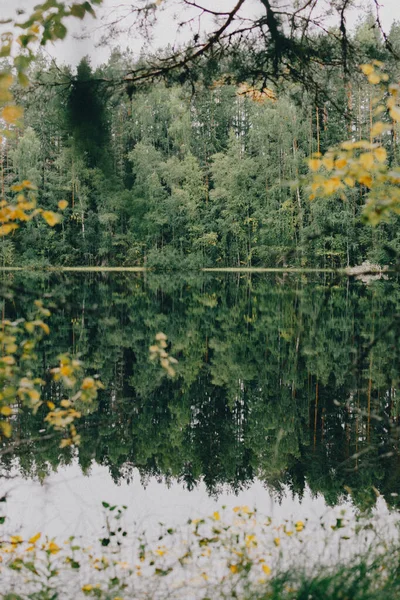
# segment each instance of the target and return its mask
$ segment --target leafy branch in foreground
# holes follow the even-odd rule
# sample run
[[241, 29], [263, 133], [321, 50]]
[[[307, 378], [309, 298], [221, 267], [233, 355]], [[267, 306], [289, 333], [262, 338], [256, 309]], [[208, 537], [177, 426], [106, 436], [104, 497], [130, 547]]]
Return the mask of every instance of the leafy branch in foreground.
[[[49, 41], [54, 41], [65, 38], [67, 30], [63, 22], [67, 17], [84, 18], [87, 12], [95, 16], [92, 4], [100, 5], [102, 0], [93, 0], [70, 5], [56, 0], [49, 0], [35, 6], [34, 11], [25, 22], [8, 20], [14, 30], [3, 32], [1, 38], [0, 57], [6, 59], [6, 65], [0, 73], [0, 117], [4, 124], [0, 140], [13, 135], [23, 116], [23, 109], [14, 102], [13, 86], [17, 84], [24, 87], [29, 85], [27, 70], [36, 57], [31, 47], [37, 44], [44, 45]], [[35, 352], [38, 342], [51, 330], [42, 319], [51, 315], [39, 299], [35, 304], [37, 313], [32, 320], [19, 319], [13, 322], [3, 317], [0, 335], [1, 348], [0, 367], [0, 413], [2, 417], [0, 424], [1, 437], [10, 438], [12, 434], [12, 418], [21, 403], [36, 412], [42, 404], [40, 386], [44, 384], [41, 378], [33, 377], [33, 366], [37, 357]], [[62, 440], [61, 447], [79, 443], [80, 439], [73, 422], [82, 415], [76, 408], [76, 402], [89, 403], [96, 398], [101, 383], [93, 378], [84, 377], [81, 363], [65, 355], [60, 358], [60, 366], [52, 370], [53, 379], [61, 383], [68, 397], [61, 399], [58, 407], [52, 402], [46, 402], [49, 411], [45, 419], [54, 430], [69, 430], [69, 436]], [[10, 202], [4, 194], [0, 202], [0, 238], [15, 232], [20, 224], [40, 215], [49, 226], [53, 227], [61, 221], [61, 214], [36, 206], [35, 186], [27, 179], [10, 187], [14, 196]], [[58, 203], [59, 210], [64, 210], [68, 204], [64, 199]], [[13, 32], [17, 27], [25, 32], [18, 36]]]
[[342, 200], [346, 201], [346, 192], [357, 186], [365, 198], [364, 213], [365, 219], [374, 226], [392, 213], [400, 214], [400, 170], [391, 167], [387, 151], [384, 145], [392, 146], [393, 134], [395, 124], [400, 122], [400, 86], [389, 81], [389, 77], [380, 61], [374, 61], [370, 64], [361, 65], [361, 69], [371, 85], [376, 89], [371, 98], [372, 117], [375, 119], [370, 131], [370, 139], [350, 139], [322, 154], [317, 151], [309, 161], [309, 167], [312, 177], [310, 201], [319, 196], [330, 196], [338, 192]]

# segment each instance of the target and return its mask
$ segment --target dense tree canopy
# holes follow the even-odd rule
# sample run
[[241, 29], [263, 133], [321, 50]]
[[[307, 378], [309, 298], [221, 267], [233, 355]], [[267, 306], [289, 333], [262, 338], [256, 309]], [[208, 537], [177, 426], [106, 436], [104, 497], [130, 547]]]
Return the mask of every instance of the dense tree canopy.
[[[3, 264], [75, 264], [185, 266], [271, 266], [288, 265], [343, 267], [368, 259], [387, 264], [394, 261], [398, 250], [398, 217], [391, 216], [374, 229], [363, 225], [363, 214], [368, 188], [360, 183], [347, 190], [345, 199], [339, 192], [309, 202], [307, 157], [316, 152], [324, 152], [347, 138], [372, 140], [375, 86], [357, 69], [347, 82], [341, 66], [331, 67], [324, 74], [327, 97], [293, 82], [283, 90], [276, 85], [262, 91], [246, 84], [199, 82], [194, 96], [191, 85], [161, 82], [130, 93], [126, 85], [114, 86], [120, 73], [137, 66], [129, 52], [114, 50], [107, 64], [93, 71], [88, 59], [83, 60], [75, 73], [68, 67], [60, 68], [41, 57], [30, 71], [31, 88], [17, 87], [15, 94], [25, 109], [24, 123], [9, 126], [10, 134], [2, 147], [2, 185], [7, 198], [12, 192], [12, 186], [23, 177], [29, 177], [38, 187], [38, 201], [47, 210], [55, 210], [60, 200], [69, 202], [63, 223], [50, 231], [38, 220], [2, 243]], [[397, 78], [397, 65], [382, 39], [370, 27], [369, 16], [353, 33], [349, 40], [365, 63], [371, 60], [371, 50], [386, 62], [387, 77]], [[379, 138], [392, 171], [398, 165], [397, 123]], [[398, 41], [398, 29], [394, 24], [388, 39], [394, 47]]]

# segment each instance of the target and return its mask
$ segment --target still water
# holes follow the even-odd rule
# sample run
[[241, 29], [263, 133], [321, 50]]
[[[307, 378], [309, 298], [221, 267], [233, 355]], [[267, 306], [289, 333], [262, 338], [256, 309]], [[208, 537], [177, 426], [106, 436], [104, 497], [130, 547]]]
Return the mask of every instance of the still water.
[[[329, 274], [208, 274], [196, 276], [103, 273], [34, 274], [20, 273], [3, 275], [4, 290], [14, 293], [4, 301], [4, 314], [11, 319], [28, 315], [36, 298], [44, 298], [53, 311], [48, 321], [52, 332], [41, 345], [36, 374], [48, 381], [42, 395], [50, 402], [58, 393], [48, 374], [64, 351], [79, 355], [90, 374], [98, 374], [105, 387], [95, 407], [82, 418], [77, 426], [82, 437], [79, 449], [59, 448], [60, 435], [47, 436], [40, 409], [36, 416], [22, 410], [13, 425], [18, 437], [32, 442], [12, 445], [15, 439], [1, 447], [2, 493], [9, 492], [8, 521], [12, 530], [31, 534], [39, 528], [54, 536], [78, 532], [93, 535], [102, 519], [101, 500], [128, 505], [134, 519], [151, 528], [160, 521], [174, 523], [215, 511], [217, 506], [254, 505], [273, 517], [319, 519], [344, 507], [351, 513], [375, 509], [382, 515], [400, 504], [400, 473], [398, 388], [400, 372], [400, 288], [397, 276], [365, 282]], [[160, 330], [168, 336], [169, 353], [178, 360], [175, 379], [168, 377], [163, 369], [149, 360], [149, 347]]]

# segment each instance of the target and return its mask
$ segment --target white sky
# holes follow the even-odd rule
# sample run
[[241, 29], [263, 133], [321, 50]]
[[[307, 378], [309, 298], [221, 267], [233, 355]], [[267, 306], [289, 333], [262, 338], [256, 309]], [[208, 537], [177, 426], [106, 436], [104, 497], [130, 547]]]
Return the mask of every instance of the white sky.
[[[107, 30], [101, 27], [106, 23], [112, 21], [119, 14], [124, 14], [131, 3], [127, 0], [103, 0], [103, 5], [97, 8], [98, 19], [94, 20], [91, 16], [85, 18], [84, 22], [70, 20], [68, 36], [64, 41], [46, 45], [46, 52], [61, 62], [76, 65], [83, 56], [89, 55], [94, 66], [107, 61], [110, 51], [110, 47], [97, 47], [97, 43]], [[183, 39], [178, 37], [176, 22], [173, 17], [178, 3], [174, 0], [168, 0], [168, 6], [174, 7], [161, 14], [160, 23], [155, 31], [154, 42], [150, 48], [153, 49], [178, 42]], [[388, 32], [393, 21], [400, 20], [400, 0], [380, 0], [380, 14], [383, 27]], [[0, 19], [14, 16], [17, 9], [22, 9], [28, 12], [37, 4], [39, 0], [0, 0]], [[136, 31], [122, 35], [112, 40], [111, 47], [120, 46], [123, 50], [129, 46], [135, 54], [139, 54], [142, 47], [146, 48], [144, 40], [138, 36]], [[347, 25], [352, 25], [356, 22], [359, 15], [371, 4], [372, 0], [356, 0], [360, 9], [354, 9]], [[204, 0], [215, 10], [222, 10], [233, 5], [233, 0]], [[256, 8], [262, 7], [259, 0], [247, 0], [246, 9], [248, 15], [255, 12]], [[85, 30], [90, 36], [84, 40], [78, 40], [74, 34], [82, 34]], [[181, 19], [183, 15], [178, 15]]]

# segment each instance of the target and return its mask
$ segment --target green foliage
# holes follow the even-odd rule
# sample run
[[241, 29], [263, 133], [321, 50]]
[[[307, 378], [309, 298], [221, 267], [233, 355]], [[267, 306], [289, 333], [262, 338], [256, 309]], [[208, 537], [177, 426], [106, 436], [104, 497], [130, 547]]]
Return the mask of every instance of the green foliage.
[[[344, 201], [341, 189], [329, 188], [330, 197], [308, 201], [306, 158], [317, 152], [325, 153], [348, 138], [351, 131], [356, 140], [370, 138], [374, 86], [356, 71], [351, 82], [344, 82], [339, 70], [331, 69], [328, 82], [321, 73], [320, 85], [335, 94], [335, 104], [329, 99], [318, 99], [296, 84], [260, 92], [246, 84], [239, 87], [220, 82], [208, 87], [199, 82], [194, 97], [188, 87], [157, 83], [128, 95], [126, 90], [112, 83], [121, 72], [133, 66], [130, 52], [114, 51], [108, 63], [93, 71], [85, 58], [74, 75], [69, 68], [57, 69], [41, 58], [28, 75], [40, 84], [26, 92], [20, 87], [17, 96], [26, 109], [19, 139], [8, 138], [2, 158], [5, 194], [19, 177], [27, 174], [38, 187], [39, 204], [52, 212], [60, 201], [69, 201], [62, 227], [54, 232], [37, 222], [29, 224], [24, 234], [17, 232], [13, 244], [13, 264], [113, 265], [146, 266], [161, 269], [197, 269], [202, 266], [291, 266], [346, 267], [373, 258], [384, 264], [394, 264], [398, 250], [398, 217], [392, 214], [373, 231], [363, 225], [363, 209], [369, 190], [362, 182], [346, 188]], [[388, 172], [393, 174], [399, 159], [396, 145], [391, 144], [389, 132], [385, 130], [378, 141], [383, 150], [378, 160], [388, 159]], [[370, 55], [370, 46], [363, 33], [366, 25], [361, 22], [352, 39], [366, 61]], [[379, 55], [387, 60], [387, 75], [396, 77], [396, 66], [378, 39]]]

